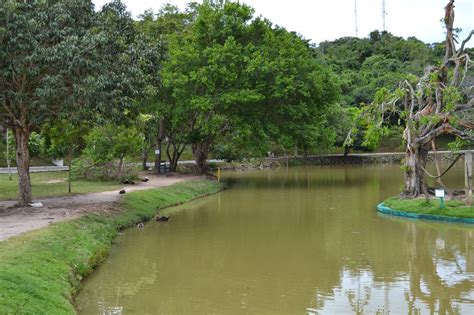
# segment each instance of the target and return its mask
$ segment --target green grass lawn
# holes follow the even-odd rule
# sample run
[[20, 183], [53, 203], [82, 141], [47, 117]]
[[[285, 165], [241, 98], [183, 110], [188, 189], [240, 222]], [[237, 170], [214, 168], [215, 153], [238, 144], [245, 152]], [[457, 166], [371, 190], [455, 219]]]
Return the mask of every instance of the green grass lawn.
[[200, 197], [218, 192], [223, 187], [218, 182], [204, 180], [196, 180], [162, 188], [128, 193], [122, 199], [123, 211], [115, 216], [99, 215], [90, 215], [81, 218], [52, 225], [46, 228], [21, 235], [0, 243], [0, 314], [75, 314], [73, 303], [74, 296], [80, 286], [82, 278], [88, 275], [107, 255], [117, 231], [152, 218], [158, 209], [182, 203]]
[[[68, 195], [67, 172], [43, 172], [39, 173], [32, 173], [31, 176], [33, 198]], [[72, 181], [72, 190], [73, 194], [80, 194], [112, 190], [123, 187], [116, 182], [102, 182], [80, 181]], [[0, 200], [12, 200], [16, 199], [18, 191], [18, 179], [16, 174], [13, 175], [13, 179], [10, 181], [7, 174], [0, 174]]]
[[447, 208], [443, 209], [440, 209], [440, 204], [438, 199], [432, 198], [429, 203], [424, 199], [401, 199], [397, 197], [391, 197], [384, 201], [384, 204], [392, 209], [406, 212], [424, 214], [436, 215], [452, 217], [469, 218], [474, 218], [474, 206], [466, 207], [463, 202], [458, 200], [450, 200], [445, 202]]

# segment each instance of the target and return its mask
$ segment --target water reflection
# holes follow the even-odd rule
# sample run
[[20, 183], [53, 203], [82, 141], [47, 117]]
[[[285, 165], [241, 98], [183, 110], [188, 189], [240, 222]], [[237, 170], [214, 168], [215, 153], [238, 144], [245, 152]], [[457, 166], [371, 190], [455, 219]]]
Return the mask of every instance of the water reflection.
[[[421, 229], [414, 223], [405, 224], [401, 222], [404, 226], [404, 239], [399, 241], [406, 243], [405, 250], [391, 253], [407, 261], [406, 265], [396, 273], [378, 272], [386, 267], [387, 261], [374, 259], [371, 266], [364, 270], [358, 270], [359, 266], [343, 266], [339, 282], [332, 294], [316, 290], [315, 298], [311, 303], [308, 314], [323, 314], [348, 313], [363, 314], [367, 313], [384, 314], [388, 313], [403, 314], [420, 314], [428, 312], [432, 314], [469, 314], [473, 313], [474, 297], [474, 274], [472, 269], [474, 262], [473, 231], [464, 232], [456, 227], [438, 231]], [[465, 234], [466, 238], [463, 242], [456, 236], [460, 233]], [[392, 246], [391, 250], [397, 250]], [[374, 253], [371, 257], [377, 257]]]
[[[473, 226], [407, 220], [377, 215], [373, 206], [380, 200], [397, 193], [402, 179], [398, 166], [367, 166], [369, 167], [294, 168], [278, 170], [227, 174], [233, 181], [233, 188], [215, 196], [175, 208], [171, 224], [148, 224], [144, 230], [132, 229], [122, 236], [107, 262], [87, 281], [77, 300], [78, 312], [85, 314], [103, 313], [98, 305], [119, 306], [123, 314], [239, 314], [243, 313], [258, 314], [417, 314], [421, 313], [474, 314], [474, 230]], [[462, 168], [445, 180], [450, 185], [462, 181]]]

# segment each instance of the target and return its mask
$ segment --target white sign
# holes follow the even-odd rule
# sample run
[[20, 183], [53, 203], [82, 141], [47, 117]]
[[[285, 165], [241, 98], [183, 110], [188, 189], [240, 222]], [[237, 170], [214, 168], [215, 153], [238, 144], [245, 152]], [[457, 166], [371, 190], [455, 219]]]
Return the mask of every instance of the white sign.
[[157, 155], [160, 154], [160, 150], [155, 150], [155, 154]]
[[440, 198], [444, 198], [445, 196], [445, 190], [443, 189], [436, 189], [435, 192], [435, 196]]

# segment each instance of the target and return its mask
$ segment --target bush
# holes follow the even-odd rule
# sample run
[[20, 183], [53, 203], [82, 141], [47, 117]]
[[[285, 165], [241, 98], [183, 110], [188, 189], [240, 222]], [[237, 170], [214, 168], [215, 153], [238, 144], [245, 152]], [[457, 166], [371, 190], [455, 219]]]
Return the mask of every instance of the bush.
[[135, 166], [123, 165], [123, 169], [119, 176], [117, 170], [117, 163], [112, 162], [108, 162], [94, 163], [89, 159], [85, 158], [81, 158], [74, 161], [72, 170], [71, 175], [74, 181], [75, 180], [102, 181], [117, 181], [121, 182], [125, 179], [138, 179], [139, 166]]

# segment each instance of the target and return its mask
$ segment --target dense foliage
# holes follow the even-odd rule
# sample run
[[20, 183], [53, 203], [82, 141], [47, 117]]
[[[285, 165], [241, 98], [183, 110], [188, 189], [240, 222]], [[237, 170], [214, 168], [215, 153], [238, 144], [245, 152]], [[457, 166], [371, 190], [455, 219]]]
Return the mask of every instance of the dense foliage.
[[[315, 48], [315, 54], [323, 59], [326, 63], [338, 76], [342, 94], [341, 105], [344, 110], [342, 115], [346, 124], [340, 124], [337, 130], [338, 134], [337, 144], [342, 145], [351, 127], [351, 120], [362, 106], [371, 103], [377, 91], [382, 88], [390, 90], [396, 89], [401, 81], [412, 75], [422, 75], [425, 67], [437, 63], [443, 52], [443, 43], [427, 44], [413, 37], [406, 39], [395, 36], [387, 32], [372, 31], [367, 38], [344, 37], [331, 42], [322, 42]], [[371, 150], [377, 148], [378, 144], [363, 139], [361, 134], [350, 144], [358, 149]], [[393, 129], [398, 117], [394, 117], [384, 125]], [[389, 132], [387, 127], [384, 131], [384, 136], [388, 136]]]
[[[96, 11], [90, 0], [42, 1], [19, 1], [7, 0], [0, 2], [0, 125], [13, 131], [19, 178], [19, 204], [25, 205], [31, 202], [29, 171], [30, 154], [49, 154], [56, 157], [65, 157], [70, 165], [74, 157], [82, 154], [89, 157], [91, 162], [104, 161], [117, 168], [116, 176], [120, 177], [124, 157], [141, 157], [144, 169], [154, 146], [156, 169], [166, 153], [174, 171], [183, 152], [191, 152], [200, 171], [205, 173], [209, 156], [233, 159], [266, 155], [268, 151], [280, 154], [307, 154], [330, 150], [344, 144], [370, 150], [377, 148], [379, 138], [400, 133], [399, 121], [405, 118], [398, 114], [384, 116], [383, 122], [376, 126], [368, 119], [358, 119], [359, 128], [369, 130], [364, 137], [360, 131], [344, 141], [354, 119], [373, 101], [398, 87], [399, 82], [422, 76], [427, 65], [439, 65], [446, 43], [426, 44], [414, 38], [403, 39], [386, 32], [373, 31], [367, 38], [346, 37], [314, 46], [300, 36], [255, 15], [252, 8], [239, 2], [206, 0], [201, 4], [191, 3], [183, 10], [171, 5], [164, 5], [158, 12], [146, 11], [135, 21], [120, 0], [111, 1]], [[465, 83], [473, 76], [469, 72]]]
[[229, 2], [205, 2], [196, 8], [195, 17], [189, 25], [186, 32], [176, 33], [170, 37], [168, 55], [163, 68], [162, 76], [170, 107], [169, 115], [171, 127], [177, 124], [182, 128], [177, 132], [190, 143], [199, 169], [205, 172], [207, 158], [213, 150], [215, 145], [230, 135], [249, 141], [258, 141], [262, 144], [271, 139], [287, 148], [300, 147], [306, 149], [318, 141], [323, 145], [331, 142], [325, 128], [328, 115], [338, 96], [338, 90], [331, 73], [314, 59], [308, 43], [296, 35], [278, 27], [274, 27], [269, 21], [253, 17], [253, 10], [245, 5]]
[[90, 1], [7, 1], [0, 2], [0, 103], [0, 123], [4, 126], [12, 129], [16, 145], [16, 156], [19, 178], [19, 204], [25, 206], [31, 202], [31, 186], [29, 174], [30, 159], [28, 146], [31, 133], [40, 129], [43, 124], [50, 124], [61, 118], [65, 118], [79, 124], [86, 119], [102, 120], [107, 119], [118, 119], [132, 110], [141, 82], [141, 74], [139, 65], [136, 61], [138, 55], [135, 43], [136, 34], [132, 19], [121, 2], [115, 1], [104, 6], [100, 12], [96, 13]]

